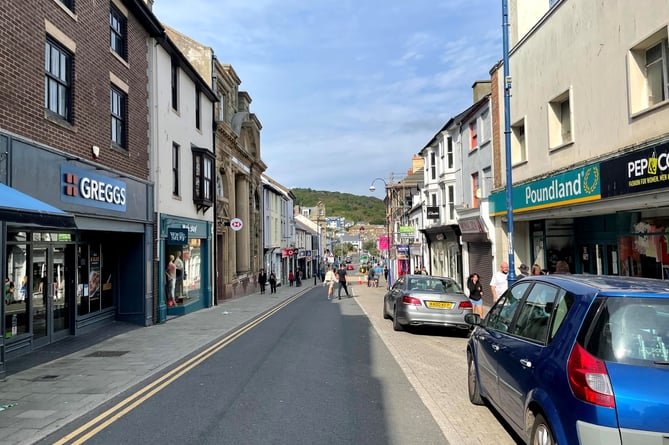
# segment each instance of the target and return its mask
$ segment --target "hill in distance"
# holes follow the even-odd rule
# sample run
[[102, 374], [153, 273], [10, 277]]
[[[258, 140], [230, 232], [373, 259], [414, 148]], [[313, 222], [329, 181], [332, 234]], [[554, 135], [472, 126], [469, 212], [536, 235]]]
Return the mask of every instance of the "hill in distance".
[[324, 204], [327, 217], [336, 217], [340, 216], [355, 222], [365, 222], [370, 224], [379, 225], [385, 224], [385, 204], [383, 200], [374, 197], [354, 195], [347, 193], [324, 191], [300, 188], [293, 188], [291, 190], [295, 196], [295, 204], [304, 207], [315, 207], [319, 201]]

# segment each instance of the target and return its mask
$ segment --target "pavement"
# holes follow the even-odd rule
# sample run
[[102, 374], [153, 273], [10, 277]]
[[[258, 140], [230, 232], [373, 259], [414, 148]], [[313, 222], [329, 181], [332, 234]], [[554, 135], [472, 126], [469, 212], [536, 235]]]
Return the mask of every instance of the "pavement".
[[[115, 323], [83, 338], [66, 339], [5, 364], [6, 374], [0, 385], [0, 443], [33, 444], [150, 377], [168, 372], [175, 364], [200, 351], [218, 340], [261, 317], [284, 302], [313, 288], [313, 280], [307, 279], [300, 287], [280, 286], [275, 294], [252, 294], [223, 302], [215, 306], [170, 319], [165, 323], [147, 327], [140, 327], [123, 323]], [[466, 362], [459, 352], [453, 358], [445, 345], [424, 336], [392, 335], [391, 323], [382, 319], [380, 302], [385, 291], [383, 279], [379, 288], [353, 284], [354, 299], [367, 315], [434, 416], [451, 444], [513, 444], [508, 435], [485, 407], [478, 407], [449, 397], [449, 390], [435, 394], [430, 388], [442, 387], [446, 376], [453, 372], [453, 361]], [[489, 423], [480, 435], [471, 425], [472, 419], [481, 419]], [[459, 377], [453, 384], [466, 390], [466, 380]], [[464, 338], [453, 338], [457, 348], [464, 344]], [[401, 358], [402, 354], [418, 354], [419, 358]], [[323, 287], [324, 302], [327, 293]]]

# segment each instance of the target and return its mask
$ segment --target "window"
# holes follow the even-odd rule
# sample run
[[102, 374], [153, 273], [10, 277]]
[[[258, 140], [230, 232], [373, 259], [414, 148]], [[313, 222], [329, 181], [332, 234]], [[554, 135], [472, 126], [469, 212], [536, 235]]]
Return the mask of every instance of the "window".
[[45, 108], [61, 117], [69, 122], [72, 121], [71, 101], [72, 91], [71, 77], [72, 67], [72, 55], [54, 41], [47, 39], [45, 47]]
[[480, 192], [479, 176], [478, 173], [475, 173], [471, 175], [472, 181], [472, 205], [474, 208], [478, 208], [480, 204], [479, 202]]
[[226, 104], [225, 100], [226, 98], [224, 94], [219, 94], [218, 97], [219, 102], [218, 107], [218, 121], [224, 121], [225, 119], [225, 108]]
[[481, 115], [480, 120], [481, 118], [480, 139], [480, 144], [483, 145], [491, 139], [491, 131], [490, 114], [488, 110], [485, 110]]
[[111, 50], [125, 60], [127, 60], [127, 19], [121, 12], [121, 11], [112, 4], [110, 4], [110, 42]]
[[430, 152], [430, 175], [432, 180], [436, 179], [436, 157], [434, 152]]
[[178, 111], [178, 74], [179, 70], [178, 65], [174, 59], [172, 59], [171, 66], [171, 100], [172, 108]]
[[517, 123], [511, 127], [512, 136], [511, 147], [511, 158], [512, 164], [515, 164], [527, 161], [526, 141], [525, 134], [525, 125], [524, 118]]
[[454, 221], [455, 217], [455, 209], [454, 186], [450, 185], [448, 187], [448, 192], [449, 214], [449, 219]]
[[511, 326], [516, 310], [523, 296], [530, 284], [529, 282], [520, 282], [502, 295], [494, 306], [490, 310], [486, 317], [485, 324], [492, 329], [507, 332]]
[[454, 165], [454, 160], [453, 145], [452, 138], [448, 136], [446, 140], [447, 144], [447, 163], [448, 169], [452, 169]]
[[195, 125], [198, 130], [201, 129], [201, 93], [199, 89], [200, 88], [196, 89], [195, 100]]
[[172, 192], [173, 196], [180, 196], [180, 180], [179, 182], [180, 174], [180, 148], [179, 144], [173, 142], [172, 151], [172, 175], [173, 181]]
[[663, 28], [630, 50], [628, 60], [630, 105], [632, 113], [637, 113], [669, 99], [669, 54], [667, 28]]
[[193, 147], [193, 198], [198, 210], [207, 209], [213, 205], [214, 187], [214, 182], [213, 178], [214, 170], [214, 155], [210, 151], [197, 147]]
[[478, 147], [477, 134], [477, 126], [476, 121], [472, 121], [474, 122], [470, 122], [469, 126], [470, 136], [470, 150], [472, 150]]
[[112, 86], [110, 90], [111, 123], [111, 136], [112, 144], [118, 147], [127, 148], [127, 95], [120, 90]]
[[73, 6], [74, 0], [59, 0], [64, 6], [71, 10], [73, 10]]
[[513, 333], [528, 339], [544, 343], [547, 337], [549, 321], [552, 314], [558, 292], [558, 288], [542, 283], [537, 283], [531, 290], [527, 298], [520, 309], [518, 317], [513, 328]]
[[558, 147], [568, 143], [572, 142], [572, 128], [570, 92], [565, 91], [549, 103], [548, 111], [549, 115], [548, 119], [549, 131], [549, 143], [551, 148]]

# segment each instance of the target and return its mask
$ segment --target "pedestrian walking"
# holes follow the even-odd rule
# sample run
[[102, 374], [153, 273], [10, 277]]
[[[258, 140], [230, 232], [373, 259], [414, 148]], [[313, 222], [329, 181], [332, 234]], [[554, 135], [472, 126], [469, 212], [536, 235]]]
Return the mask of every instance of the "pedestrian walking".
[[387, 282], [388, 280], [388, 273], [389, 275], [388, 267], [386, 266], [384, 266], [383, 270], [384, 278]]
[[367, 280], [367, 287], [371, 287], [373, 283], [375, 275], [374, 269], [371, 266], [368, 271]]
[[532, 276], [541, 275], [543, 274], [541, 266], [537, 264], [535, 264], [532, 266], [531, 273]]
[[480, 276], [476, 273], [474, 273], [469, 276], [467, 283], [467, 287], [469, 291], [469, 298], [472, 304], [472, 312], [477, 314], [483, 319], [483, 307], [482, 303], [483, 293], [483, 287], [480, 281]]
[[346, 269], [342, 263], [338, 272], [338, 280], [339, 284], [338, 293], [338, 298], [340, 301], [341, 297], [341, 293], [342, 287], [343, 287], [348, 298], [349, 295], [350, 297], [347, 287], [346, 275], [347, 275]]
[[324, 282], [328, 289], [327, 294], [328, 301], [332, 298], [333, 294], [334, 282], [335, 284], [336, 279], [334, 271], [333, 272], [332, 267], [328, 267], [328, 270], [325, 275]]
[[260, 286], [260, 293], [263, 294], [265, 293], [265, 289], [267, 280], [267, 275], [263, 268], [261, 269], [258, 276], [258, 282]]
[[490, 283], [492, 296], [493, 296], [493, 302], [496, 302], [501, 295], [508, 289], [508, 282], [507, 275], [509, 268], [507, 261], [503, 261], [500, 265], [500, 269], [494, 273]]
[[295, 280], [295, 276], [293, 272], [291, 271], [288, 276], [289, 282], [289, 286], [293, 286]]
[[276, 275], [273, 271], [270, 274], [269, 279], [270, 289], [270, 293], [276, 293], [277, 284], [277, 280]]

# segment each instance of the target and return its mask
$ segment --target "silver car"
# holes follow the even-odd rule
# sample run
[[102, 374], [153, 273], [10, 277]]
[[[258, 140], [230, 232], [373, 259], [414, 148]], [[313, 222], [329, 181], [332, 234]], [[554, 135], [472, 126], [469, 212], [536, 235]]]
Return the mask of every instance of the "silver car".
[[423, 275], [405, 275], [398, 279], [389, 291], [384, 295], [383, 310], [384, 319], [393, 319], [393, 328], [397, 331], [403, 330], [405, 327], [425, 325], [451, 327], [461, 329], [463, 334], [469, 332], [470, 326], [464, 321], [464, 315], [472, 313], [472, 304], [458, 283], [451, 278]]

